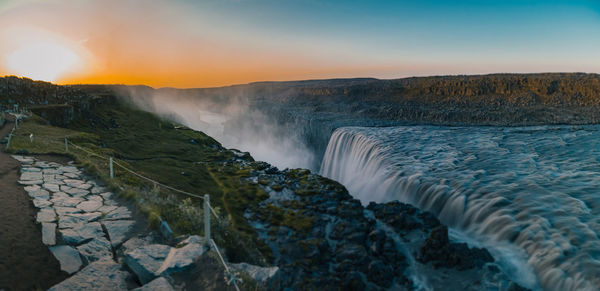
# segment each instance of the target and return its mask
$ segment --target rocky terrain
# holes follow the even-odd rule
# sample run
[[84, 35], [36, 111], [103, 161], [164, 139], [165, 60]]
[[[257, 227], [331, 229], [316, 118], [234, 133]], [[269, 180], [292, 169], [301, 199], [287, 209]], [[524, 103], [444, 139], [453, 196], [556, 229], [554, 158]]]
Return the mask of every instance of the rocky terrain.
[[[25, 122], [16, 134], [11, 150], [15, 153], [54, 153], [64, 151], [63, 138], [69, 136], [78, 143], [103, 154], [112, 156], [158, 181], [191, 192], [209, 193], [223, 219], [216, 225], [215, 238], [231, 268], [242, 271], [249, 280], [266, 289], [301, 289], [338, 290], [341, 286], [353, 290], [413, 289], [518, 290], [519, 286], [506, 277], [487, 251], [450, 241], [447, 229], [432, 215], [405, 204], [395, 202], [363, 206], [338, 183], [302, 169], [280, 170], [266, 163], [254, 161], [249, 154], [227, 149], [206, 135], [130, 107], [116, 98], [118, 91], [104, 86], [81, 86], [65, 89], [44, 83], [40, 85], [29, 80], [9, 78], [11, 91], [0, 99], [7, 108], [16, 102], [22, 107], [38, 104], [47, 107], [58, 105], [70, 108], [67, 113], [48, 114], [45, 109], [33, 112], [39, 116]], [[77, 168], [18, 157], [24, 163], [22, 181], [31, 197], [32, 205], [40, 209], [38, 216], [44, 240], [61, 263], [61, 268], [72, 276], [55, 288], [69, 290], [105, 272], [113, 274], [111, 282], [100, 283], [123, 289], [137, 288], [145, 284], [171, 284], [173, 289], [190, 288], [228, 289], [223, 270], [216, 268], [218, 261], [202, 248], [202, 205], [121, 173], [109, 186], [118, 195], [133, 201], [128, 207], [120, 204]], [[438, 122], [428, 116], [422, 120], [401, 115], [385, 115], [387, 103], [407, 111], [422, 107], [435, 113], [450, 102], [459, 102], [459, 97], [443, 97], [460, 92], [468, 98], [485, 100], [478, 103], [465, 102], [457, 108], [474, 115], [472, 110], [489, 110], [494, 103], [482, 95], [500, 90], [430, 90], [428, 97], [418, 98], [428, 83], [422, 80], [382, 80], [361, 79], [324, 81], [250, 84], [232, 99], [251, 95], [249, 107], [257, 107], [283, 123], [304, 126], [306, 132], [319, 128], [313, 139], [315, 144], [333, 127], [361, 121], [374, 125], [394, 124], [400, 122]], [[71, 153], [89, 174], [98, 179], [106, 179], [106, 164], [95, 160], [85, 153]], [[507, 122], [516, 116], [508, 113], [510, 108], [522, 108], [519, 98], [508, 97], [522, 93], [515, 89], [498, 98], [510, 103], [500, 119]], [[239, 87], [184, 91], [197, 98], [217, 98]], [[163, 220], [171, 226], [176, 239], [167, 242], [163, 236], [150, 234]], [[431, 88], [445, 84], [449, 87], [463, 77], [431, 78]], [[140, 212], [149, 222], [140, 229], [132, 214]], [[573, 75], [575, 82], [592, 82], [596, 75]], [[544, 106], [559, 106], [551, 99], [534, 99]], [[481, 86], [477, 77], [466, 77], [468, 86]], [[548, 94], [572, 94], [561, 89], [559, 82], [557, 89]], [[64, 91], [64, 95], [49, 95], [47, 90]], [[213, 266], [216, 272], [206, 273], [203, 266]], [[69, 94], [87, 101], [69, 101]], [[28, 142], [29, 133], [35, 133], [36, 142]], [[445, 117], [439, 120], [450, 123], [459, 120]], [[197, 97], [198, 92], [211, 93], [210, 97]], [[514, 82], [508, 76], [498, 84]], [[388, 95], [384, 92], [406, 92], [401, 95]], [[407, 106], [407, 102], [421, 102], [419, 106]], [[45, 98], [30, 97], [30, 93], [39, 94]], [[173, 257], [188, 258], [181, 261], [172, 261]], [[566, 98], [568, 105], [577, 98]], [[562, 75], [544, 76], [556, 79]]]
[[[212, 267], [211, 271], [202, 270], [201, 273], [224, 275], [223, 267], [217, 262], [215, 251], [206, 245], [204, 239], [198, 236], [180, 237], [174, 240], [163, 232], [163, 236], [150, 232], [143, 226], [144, 222], [136, 219], [129, 208], [116, 200], [114, 194], [83, 175], [82, 171], [74, 166], [36, 160], [32, 157], [22, 156], [12, 156], [23, 164], [19, 184], [23, 185], [29, 196], [34, 207], [38, 209], [36, 220], [41, 227], [42, 240], [59, 262], [61, 270], [72, 276], [49, 289], [54, 291], [69, 290], [175, 290], [171, 283], [175, 285], [177, 290], [184, 288], [195, 289], [194, 283], [186, 285], [185, 280], [198, 274], [188, 272], [197, 266], [197, 262], [203, 258], [203, 268]], [[277, 274], [278, 268], [264, 268], [247, 264], [231, 264], [232, 269], [250, 276], [254, 275], [260, 282], [268, 280]], [[217, 289], [234, 289], [221, 279], [216, 282]], [[206, 287], [206, 283], [195, 287]]]

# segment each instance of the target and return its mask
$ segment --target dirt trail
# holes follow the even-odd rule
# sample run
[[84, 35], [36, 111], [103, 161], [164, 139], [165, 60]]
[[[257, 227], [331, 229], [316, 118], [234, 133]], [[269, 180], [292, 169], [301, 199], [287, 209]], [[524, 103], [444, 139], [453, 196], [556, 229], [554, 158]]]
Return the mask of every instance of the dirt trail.
[[[19, 162], [13, 159], [7, 154], [2, 151], [5, 145], [1, 145], [0, 156], [0, 289], [11, 290], [45, 290], [68, 277], [65, 273], [60, 272], [60, 266], [47, 247], [42, 243], [41, 232], [41, 227], [35, 223], [35, 210], [22, 186], [16, 183], [19, 177]], [[11, 121], [0, 128], [0, 139], [8, 134], [14, 125]]]

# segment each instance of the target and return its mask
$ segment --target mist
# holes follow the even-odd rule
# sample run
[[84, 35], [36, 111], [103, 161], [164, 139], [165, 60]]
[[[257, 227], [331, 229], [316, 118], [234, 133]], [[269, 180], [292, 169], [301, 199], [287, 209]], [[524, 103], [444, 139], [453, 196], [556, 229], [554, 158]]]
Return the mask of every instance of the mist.
[[148, 87], [123, 86], [117, 88], [120, 95], [128, 97], [130, 101], [142, 109], [156, 114], [162, 117], [182, 124], [188, 127], [205, 133], [218, 141], [225, 147], [249, 152], [255, 160], [267, 162], [281, 169], [290, 168], [303, 168], [316, 170], [315, 155], [309, 148], [300, 136], [299, 130], [294, 130], [295, 124], [282, 124], [264, 110], [251, 105], [248, 97], [239, 90], [231, 90], [231, 95], [221, 96], [200, 93], [193, 90], [159, 89], [155, 90]]

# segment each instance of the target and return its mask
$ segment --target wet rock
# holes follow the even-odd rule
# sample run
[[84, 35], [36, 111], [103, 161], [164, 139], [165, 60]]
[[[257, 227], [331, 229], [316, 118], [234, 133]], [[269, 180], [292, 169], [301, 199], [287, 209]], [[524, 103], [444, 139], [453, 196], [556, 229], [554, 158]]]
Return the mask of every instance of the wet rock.
[[160, 277], [156, 279], [141, 287], [132, 290], [135, 291], [163, 291], [161, 290], [168, 291], [172, 291], [174, 290], [170, 283], [164, 277]]
[[84, 244], [77, 247], [77, 249], [84, 258], [89, 262], [94, 262], [106, 257], [111, 258], [113, 257], [112, 249], [111, 244], [108, 240], [103, 237], [99, 238], [95, 238], [88, 242]]
[[364, 247], [358, 244], [347, 243], [340, 246], [336, 249], [335, 255], [337, 260], [340, 261], [347, 260], [355, 262], [357, 264], [361, 264], [365, 261], [367, 257], [367, 253]]
[[383, 287], [388, 288], [392, 285], [394, 277], [394, 271], [392, 267], [388, 264], [386, 264], [380, 260], [374, 260], [369, 263], [368, 268], [367, 275], [369, 281], [374, 282], [378, 285]]
[[54, 223], [42, 223], [42, 242], [46, 245], [55, 245], [56, 243], [56, 224]]
[[68, 274], [72, 274], [78, 271], [81, 266], [82, 266], [82, 262], [78, 251], [70, 246], [61, 245], [49, 247], [50, 250], [59, 262], [61, 267], [61, 270], [67, 272]]
[[125, 241], [128, 237], [136, 222], [129, 220], [119, 220], [117, 221], [103, 221], [102, 223], [106, 229], [108, 233], [109, 238], [114, 248], [120, 244]]
[[460, 270], [475, 268], [479, 268], [488, 262], [493, 262], [494, 260], [487, 250], [476, 248], [470, 248], [464, 243], [450, 243], [446, 226], [441, 225], [433, 229], [428, 237], [423, 243], [419, 249], [416, 259], [423, 263], [431, 262], [434, 267], [443, 267], [456, 268]]
[[71, 245], [76, 245], [80, 244], [85, 241], [95, 238], [101, 238], [105, 235], [99, 222], [92, 222], [87, 224], [81, 225], [75, 228], [68, 229], [64, 229], [60, 230], [63, 240], [67, 243]]
[[111, 259], [103, 259], [92, 263], [73, 276], [58, 284], [50, 288], [49, 291], [68, 291], [91, 290], [109, 290], [114, 291], [127, 290], [127, 285], [126, 281], [128, 276], [127, 272], [123, 271], [120, 265], [116, 263]]

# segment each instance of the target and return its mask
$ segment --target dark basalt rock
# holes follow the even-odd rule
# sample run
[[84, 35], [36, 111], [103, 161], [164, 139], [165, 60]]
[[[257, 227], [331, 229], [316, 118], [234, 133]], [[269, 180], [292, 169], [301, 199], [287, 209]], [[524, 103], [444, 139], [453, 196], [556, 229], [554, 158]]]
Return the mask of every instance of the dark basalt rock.
[[433, 229], [431, 233], [421, 246], [416, 258], [419, 262], [426, 263], [431, 262], [436, 268], [441, 267], [456, 268], [460, 270], [482, 267], [486, 263], [495, 261], [487, 250], [478, 248], [469, 248], [466, 243], [450, 243], [448, 236], [448, 231], [446, 226], [441, 225]]

